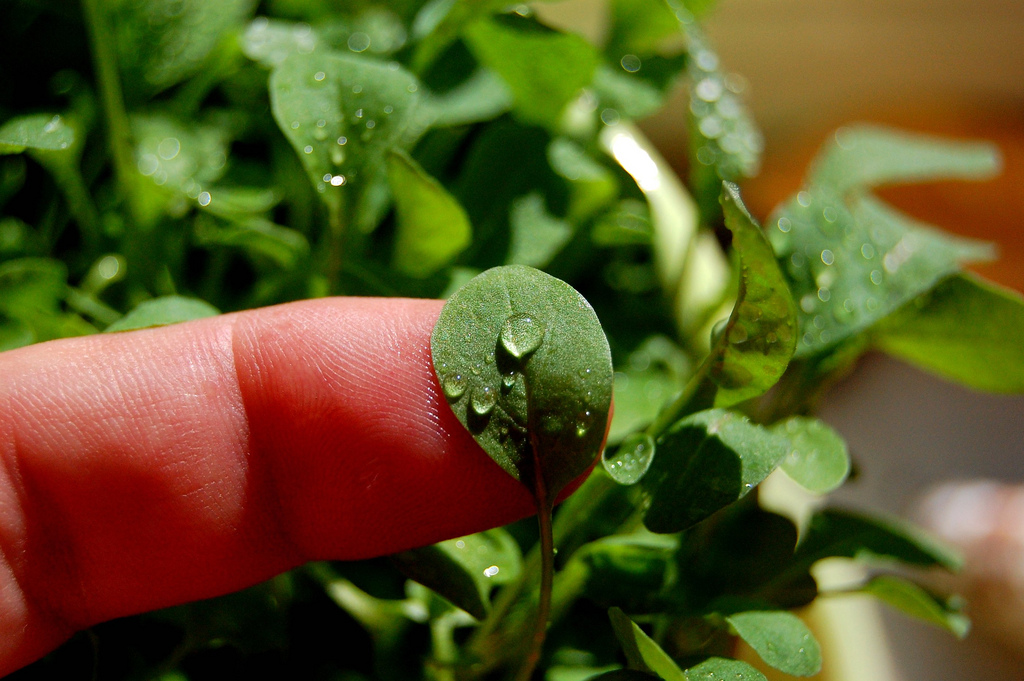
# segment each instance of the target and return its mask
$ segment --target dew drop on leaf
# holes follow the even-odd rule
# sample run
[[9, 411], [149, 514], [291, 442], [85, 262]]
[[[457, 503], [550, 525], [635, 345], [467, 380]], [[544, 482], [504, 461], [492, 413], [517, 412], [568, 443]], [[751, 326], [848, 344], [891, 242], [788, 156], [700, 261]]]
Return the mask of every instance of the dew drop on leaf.
[[510, 316], [505, 320], [500, 333], [501, 344], [512, 357], [521, 360], [537, 350], [542, 345], [545, 331], [544, 324], [529, 314], [519, 313]]
[[484, 416], [490, 413], [495, 406], [497, 399], [496, 391], [489, 386], [485, 386], [475, 391], [471, 397], [471, 406], [474, 412], [480, 416]]
[[450, 400], [457, 400], [464, 394], [467, 386], [467, 382], [464, 376], [458, 373], [452, 373], [444, 377], [442, 381], [442, 388], [446, 397]]

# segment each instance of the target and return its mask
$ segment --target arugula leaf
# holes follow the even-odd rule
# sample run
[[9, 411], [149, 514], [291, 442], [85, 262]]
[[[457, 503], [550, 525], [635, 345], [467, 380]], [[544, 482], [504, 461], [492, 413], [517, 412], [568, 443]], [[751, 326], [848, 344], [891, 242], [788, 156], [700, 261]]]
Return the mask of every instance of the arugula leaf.
[[739, 414], [719, 409], [713, 409], [696, 413], [677, 422], [658, 439], [656, 454], [642, 483], [650, 499], [644, 517], [645, 526], [654, 532], [671, 533], [686, 529], [747, 494], [771, 473], [789, 451], [787, 440], [767, 429], [752, 423]]
[[977, 389], [1003, 393], [1024, 393], [1024, 298], [1017, 292], [997, 286], [971, 274], [962, 274], [943, 281], [929, 293], [910, 302], [876, 325], [870, 332], [871, 341], [883, 351], [951, 380]]
[[476, 277], [447, 300], [430, 339], [434, 366], [443, 390], [455, 414], [494, 461], [539, 496], [554, 495], [591, 465], [603, 442], [611, 398], [612, 374], [610, 351], [598, 319], [587, 301], [568, 285], [533, 268], [517, 265], [493, 268]]
[[881, 183], [951, 177], [974, 179], [988, 176], [997, 169], [998, 161], [990, 146], [947, 142], [921, 136], [904, 135], [874, 127], [844, 128], [821, 153], [803, 191], [777, 209], [770, 221], [769, 237], [800, 307], [800, 340], [795, 355], [801, 357], [821, 354], [866, 329], [961, 268], [963, 262], [989, 258], [991, 249], [983, 244], [938, 233], [905, 217], [869, 194], [870, 187]]

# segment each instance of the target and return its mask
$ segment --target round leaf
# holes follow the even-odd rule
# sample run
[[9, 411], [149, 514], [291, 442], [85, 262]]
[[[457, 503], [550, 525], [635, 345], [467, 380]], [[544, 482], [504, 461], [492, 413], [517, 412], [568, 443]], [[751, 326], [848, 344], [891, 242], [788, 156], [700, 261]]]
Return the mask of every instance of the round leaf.
[[821, 494], [830, 492], [837, 488], [845, 481], [850, 469], [850, 460], [845, 442], [835, 431], [819, 420], [803, 417], [792, 417], [772, 429], [789, 440], [791, 447], [789, 454], [783, 459], [780, 465], [787, 475], [807, 490]]
[[609, 346], [596, 315], [587, 301], [569, 285], [534, 268], [514, 265], [490, 269], [470, 281], [450, 298], [443, 309], [431, 338], [434, 367], [452, 410], [494, 461], [540, 496], [543, 491], [553, 494], [587, 469], [597, 455], [603, 441], [611, 402], [612, 368]]

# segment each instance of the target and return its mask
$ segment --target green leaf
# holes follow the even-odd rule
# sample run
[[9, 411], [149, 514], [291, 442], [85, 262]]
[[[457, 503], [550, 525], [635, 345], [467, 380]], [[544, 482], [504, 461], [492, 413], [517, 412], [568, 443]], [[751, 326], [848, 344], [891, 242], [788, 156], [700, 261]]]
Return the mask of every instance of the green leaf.
[[277, 267], [290, 270], [294, 269], [307, 261], [310, 253], [309, 243], [301, 233], [274, 223], [262, 217], [250, 215], [231, 216], [226, 224], [220, 224], [210, 219], [197, 219], [194, 226], [194, 232], [197, 244], [205, 246], [226, 246], [240, 248], [255, 259], [267, 259]]
[[812, 676], [820, 671], [822, 662], [820, 646], [811, 632], [801, 619], [788, 611], [778, 610], [758, 610], [737, 613], [727, 616], [726, 620], [741, 638], [748, 643], [767, 664], [788, 674], [796, 676]]
[[1003, 393], [1024, 393], [1024, 298], [1020, 293], [997, 286], [971, 274], [964, 274], [944, 280], [928, 294], [907, 304], [875, 326], [870, 333], [875, 345], [886, 352], [946, 378], [977, 389]]
[[744, 496], [769, 475], [788, 452], [788, 442], [783, 438], [735, 413], [719, 409], [713, 409], [694, 414], [679, 421], [668, 429], [657, 441], [657, 453], [642, 484], [650, 499], [643, 523], [653, 532], [670, 533], [685, 529]]
[[718, 657], [711, 657], [696, 665], [685, 669], [685, 681], [767, 681], [764, 675], [758, 670], [746, 663], [738, 660]]
[[775, 425], [772, 430], [790, 441], [790, 452], [781, 462], [781, 467], [789, 477], [808, 490], [820, 494], [825, 494], [839, 487], [845, 480], [850, 470], [850, 461], [845, 441], [831, 428], [817, 419], [795, 416]]
[[344, 204], [360, 230], [371, 231], [380, 219], [388, 198], [386, 158], [391, 151], [408, 151], [424, 130], [426, 123], [419, 102], [419, 82], [396, 63], [384, 63], [365, 56], [319, 51], [312, 54], [294, 54], [287, 57], [272, 72], [269, 85], [273, 115], [282, 131], [296, 151], [314, 186], [328, 207], [339, 212]]
[[643, 56], [656, 53], [663, 48], [666, 39], [677, 36], [679, 32], [679, 21], [665, 0], [614, 0], [609, 3], [611, 13], [606, 53], [610, 61], [618, 62], [624, 54], [633, 54]]
[[702, 30], [693, 22], [682, 27], [688, 41], [690, 58], [687, 63], [690, 88], [690, 103], [689, 112], [691, 185], [700, 204], [704, 221], [712, 221], [717, 210], [714, 200], [720, 181], [736, 181], [755, 175], [759, 168], [763, 139], [732, 80], [721, 71], [719, 57], [712, 49]]
[[800, 309], [800, 339], [795, 356], [802, 357], [823, 353], [868, 328], [961, 268], [964, 261], [989, 258], [992, 251], [985, 245], [939, 233], [904, 216], [868, 194], [871, 184], [948, 177], [978, 178], [994, 172], [997, 163], [988, 146], [958, 144], [867, 127], [843, 130], [821, 153], [805, 189], [778, 209], [770, 220], [769, 236]]
[[609, 347], [596, 315], [586, 300], [566, 283], [524, 265], [492, 268], [469, 282], [446, 302], [431, 338], [434, 367], [452, 410], [494, 461], [539, 496], [548, 493], [551, 497], [591, 465], [603, 442], [611, 402], [612, 369]]
[[945, 599], [932, 594], [915, 584], [902, 578], [890, 575], [882, 575], [869, 580], [860, 590], [873, 596], [908, 615], [951, 632], [959, 638], [965, 637], [970, 628], [970, 619], [961, 612], [956, 599]]
[[220, 314], [219, 310], [203, 300], [173, 295], [148, 300], [139, 304], [123, 317], [106, 328], [104, 332], [116, 332], [168, 325], [213, 316]]
[[[646, 672], [630, 669], [615, 669], [596, 676], [588, 677], [589, 681], [653, 681], [659, 677]], [[546, 681], [558, 681], [550, 678]]]
[[96, 329], [77, 315], [65, 312], [62, 304], [68, 294], [67, 279], [67, 269], [63, 263], [55, 259], [26, 257], [0, 262], [0, 323], [3, 348], [8, 349], [51, 339], [95, 333]]
[[108, 24], [113, 30], [120, 68], [129, 89], [142, 91], [151, 94], [177, 83], [201, 71], [213, 50], [235, 30], [240, 30], [255, 5], [254, 0], [223, 0], [213, 3], [202, 0], [152, 0], [142, 3], [131, 0], [104, 0], [109, 17]]
[[665, 587], [675, 572], [675, 553], [678, 549], [678, 540], [674, 537], [658, 535], [628, 535], [608, 537], [589, 543], [580, 549], [575, 556], [587, 565], [588, 573], [585, 590], [587, 596], [599, 604], [608, 606], [613, 605], [626, 608], [633, 612], [650, 610], [655, 603], [655, 598]]
[[476, 70], [468, 79], [454, 88], [442, 94], [430, 94], [427, 98], [425, 104], [432, 113], [432, 127], [460, 126], [490, 120], [509, 110], [513, 103], [512, 96], [503, 80], [490, 70], [481, 68]]
[[796, 344], [796, 308], [768, 241], [741, 201], [737, 187], [730, 183], [724, 183], [721, 199], [726, 225], [733, 234], [733, 247], [740, 261], [739, 291], [734, 309], [715, 343], [708, 361], [712, 362], [711, 376], [719, 387], [715, 400], [716, 406], [726, 407], [763, 394], [779, 380], [788, 365]]
[[587, 219], [616, 199], [619, 189], [617, 181], [607, 168], [589, 156], [579, 144], [565, 137], [560, 137], [553, 140], [547, 150], [548, 161], [555, 172], [569, 182], [570, 188], [569, 206], [565, 215], [570, 222], [577, 222]]
[[10, 119], [0, 126], [0, 155], [21, 153], [27, 149], [52, 151], [69, 149], [75, 141], [74, 129], [65, 123], [61, 116], [52, 114], [34, 114]]
[[490, 609], [490, 592], [493, 587], [515, 581], [522, 571], [522, 557], [517, 544], [507, 532], [500, 528], [396, 554], [391, 557], [396, 566], [408, 577], [431, 589], [478, 619], [485, 618]]
[[649, 211], [645, 203], [632, 199], [626, 199], [621, 201], [610, 211], [599, 217], [592, 230], [591, 237], [596, 246], [648, 245], [652, 242], [653, 229]]
[[525, 122], [556, 128], [567, 105], [579, 95], [581, 89], [591, 82], [599, 57], [589, 42], [577, 35], [556, 32], [532, 21], [513, 16], [504, 16], [486, 20], [476, 21], [465, 29], [464, 36], [471, 50], [480, 63], [491, 69], [503, 79], [513, 95], [515, 113]]
[[956, 572], [962, 564], [962, 558], [950, 549], [912, 527], [890, 519], [874, 517], [835, 509], [826, 509], [813, 515], [797, 550], [795, 560], [809, 565], [818, 560], [828, 557], [844, 557], [868, 560], [893, 560], [924, 567], [940, 567]]
[[510, 217], [510, 251], [506, 263], [526, 265], [539, 268], [546, 266], [568, 242], [572, 236], [572, 225], [551, 215], [546, 208], [543, 195], [539, 192], [533, 192], [512, 202]]
[[248, 26], [240, 38], [240, 45], [243, 52], [248, 58], [258, 62], [268, 68], [274, 68], [292, 54], [310, 54], [323, 44], [320, 37], [308, 24], [261, 17], [257, 17]]
[[405, 274], [415, 277], [429, 276], [445, 266], [469, 245], [472, 239], [472, 229], [465, 211], [455, 198], [435, 179], [428, 174], [406, 154], [395, 152], [388, 155], [388, 176], [396, 207], [397, 227], [392, 263], [394, 268]]
[[614, 379], [615, 408], [609, 440], [614, 442], [633, 432], [646, 427], [665, 404], [681, 390], [692, 373], [690, 361], [685, 352], [666, 336], [657, 335], [645, 339], [617, 369]]
[[617, 607], [609, 609], [609, 615], [613, 629], [624, 651], [629, 667], [634, 670], [655, 674], [664, 681], [688, 681], [683, 672], [667, 653], [636, 624]]

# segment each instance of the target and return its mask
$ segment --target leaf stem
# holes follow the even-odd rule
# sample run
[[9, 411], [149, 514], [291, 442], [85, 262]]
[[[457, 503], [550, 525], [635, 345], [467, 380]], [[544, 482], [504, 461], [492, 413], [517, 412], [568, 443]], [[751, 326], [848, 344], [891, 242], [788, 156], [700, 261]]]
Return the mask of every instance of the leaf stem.
[[515, 681], [529, 681], [540, 659], [543, 645], [546, 636], [548, 621], [550, 616], [554, 569], [554, 547], [552, 521], [553, 505], [547, 496], [543, 481], [539, 480], [541, 473], [537, 471], [538, 482], [536, 495], [538, 510], [537, 514], [540, 538], [541, 578], [537, 614], [530, 649], [522, 666], [515, 677]]

